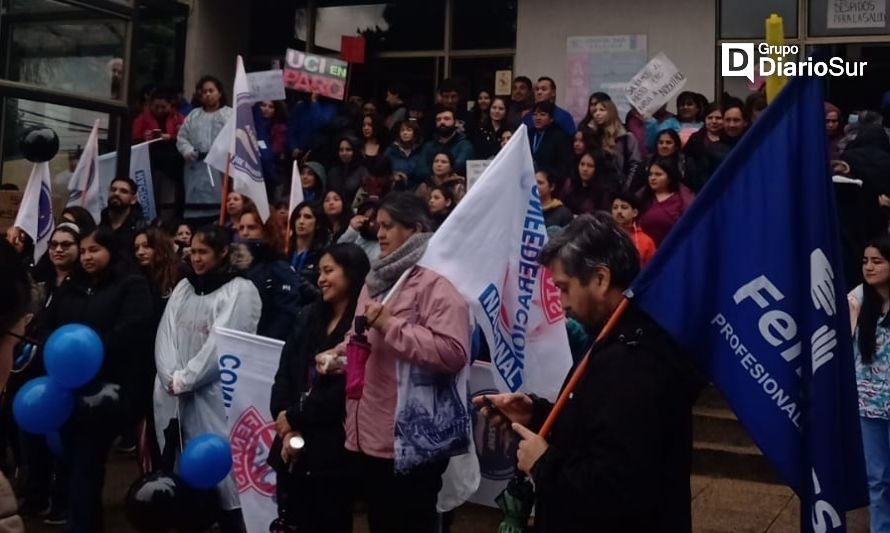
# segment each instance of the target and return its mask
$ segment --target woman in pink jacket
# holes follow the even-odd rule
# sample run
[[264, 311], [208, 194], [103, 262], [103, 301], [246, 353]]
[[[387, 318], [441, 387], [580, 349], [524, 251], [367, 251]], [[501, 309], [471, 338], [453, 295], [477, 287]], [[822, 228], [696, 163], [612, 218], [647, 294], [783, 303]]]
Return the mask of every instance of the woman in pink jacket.
[[[469, 441], [469, 412], [466, 398], [458, 386], [458, 375], [468, 365], [470, 335], [468, 306], [463, 298], [445, 277], [416, 264], [423, 254], [430, 237], [431, 221], [424, 201], [409, 193], [396, 192], [386, 196], [378, 211], [380, 258], [372, 266], [358, 301], [357, 309], [364, 312], [368, 325], [367, 339], [371, 346], [361, 388], [347, 387], [346, 448], [353, 452], [368, 507], [370, 533], [423, 533], [436, 531], [436, 504], [442, 476], [450, 457], [466, 452]], [[334, 349], [339, 354], [346, 354], [346, 342]], [[353, 376], [347, 374], [347, 383], [354, 383]], [[392, 291], [385, 305], [380, 302]]]

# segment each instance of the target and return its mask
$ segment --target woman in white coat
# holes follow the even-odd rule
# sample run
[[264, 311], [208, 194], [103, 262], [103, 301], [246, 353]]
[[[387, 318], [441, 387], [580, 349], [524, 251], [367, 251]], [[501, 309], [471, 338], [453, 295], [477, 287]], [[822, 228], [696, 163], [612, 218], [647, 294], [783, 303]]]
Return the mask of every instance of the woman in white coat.
[[211, 222], [218, 216], [222, 189], [222, 174], [204, 163], [204, 159], [212, 144], [232, 114], [232, 109], [228, 107], [222, 84], [218, 79], [212, 76], [204, 76], [197, 83], [196, 90], [200, 98], [201, 106], [192, 110], [186, 118], [177, 136], [177, 148], [185, 161], [183, 178], [185, 194], [185, 218], [193, 220], [193, 226]]
[[[164, 448], [164, 432], [173, 418], [179, 418], [184, 446], [191, 439], [206, 432], [228, 437], [213, 329], [219, 326], [255, 334], [261, 313], [261, 302], [259, 294], [253, 283], [236, 275], [229, 267], [229, 233], [220, 227], [209, 226], [196, 232], [191, 240], [190, 257], [194, 272], [178, 283], [169, 300], [158, 330], [155, 349], [157, 372], [154, 393], [155, 424], [159, 445]], [[230, 475], [219, 485], [221, 512], [219, 523], [222, 533], [244, 531], [236, 487]]]

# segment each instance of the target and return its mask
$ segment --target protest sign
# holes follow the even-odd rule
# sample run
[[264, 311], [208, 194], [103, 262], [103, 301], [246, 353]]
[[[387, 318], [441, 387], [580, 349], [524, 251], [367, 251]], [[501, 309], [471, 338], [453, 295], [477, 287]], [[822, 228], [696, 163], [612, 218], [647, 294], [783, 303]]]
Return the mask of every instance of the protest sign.
[[658, 109], [677, 95], [686, 84], [687, 79], [667, 57], [664, 53], [660, 52], [638, 73], [632, 78], [626, 89], [627, 101], [642, 114], [648, 116], [653, 115]]
[[248, 85], [254, 102], [282, 100], [285, 100], [284, 79], [284, 75], [282, 69], [274, 69], [272, 70], [246, 73]]
[[285, 59], [284, 82], [286, 88], [310, 93], [315, 92], [322, 96], [340, 100], [344, 99], [346, 91], [346, 83], [348, 68], [348, 63], [339, 59], [310, 54], [288, 48]]

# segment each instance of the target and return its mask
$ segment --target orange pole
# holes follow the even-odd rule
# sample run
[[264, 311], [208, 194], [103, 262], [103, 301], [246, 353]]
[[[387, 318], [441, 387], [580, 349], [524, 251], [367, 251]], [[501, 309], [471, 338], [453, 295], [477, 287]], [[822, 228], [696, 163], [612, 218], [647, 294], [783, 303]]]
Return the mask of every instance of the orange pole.
[[227, 154], [226, 169], [222, 186], [221, 201], [220, 206], [219, 227], [225, 227], [225, 220], [226, 212], [225, 205], [226, 203], [228, 186], [230, 177], [229, 178], [231, 159], [231, 154]]
[[610, 334], [630, 303], [625, 297], [616, 308], [611, 316], [582, 360], [578, 365], [569, 381], [558, 397], [557, 401], [538, 433], [542, 437], [546, 438], [555, 422], [564, 408], [569, 398], [586, 372], [588, 364], [593, 348]]

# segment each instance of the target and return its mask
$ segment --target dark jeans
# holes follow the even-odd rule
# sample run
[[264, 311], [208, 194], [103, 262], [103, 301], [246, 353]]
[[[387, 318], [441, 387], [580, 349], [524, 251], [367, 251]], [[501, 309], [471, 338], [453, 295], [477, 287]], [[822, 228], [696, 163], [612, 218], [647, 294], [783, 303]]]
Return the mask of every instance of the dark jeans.
[[122, 427], [110, 420], [103, 423], [96, 421], [82, 421], [74, 418], [63, 428], [62, 439], [64, 450], [64, 459], [68, 467], [70, 478], [69, 482], [68, 517], [66, 531], [70, 533], [102, 533], [104, 529], [104, 522], [102, 502], [102, 494], [105, 476], [105, 465], [114, 440]]
[[58, 512], [66, 512], [68, 505], [69, 478], [66, 464], [52, 454], [47, 445], [45, 436], [21, 432], [23, 456], [27, 474], [25, 480], [24, 499], [29, 504], [43, 510], [50, 501], [52, 510]]
[[368, 506], [368, 520], [370, 533], [436, 533], [438, 529], [438, 515], [436, 509], [437, 497], [442, 485], [441, 477], [447, 466], [448, 460], [444, 459], [418, 467], [406, 474], [395, 474], [393, 460], [375, 458], [362, 454], [356, 454], [361, 487]]
[[281, 514], [289, 525], [295, 525], [299, 533], [351, 533], [353, 520], [354, 477], [346, 474], [340, 475], [325, 475], [297, 473], [278, 473], [277, 493]]

